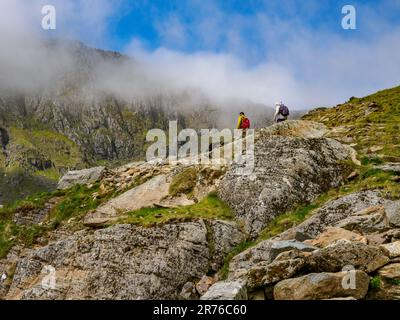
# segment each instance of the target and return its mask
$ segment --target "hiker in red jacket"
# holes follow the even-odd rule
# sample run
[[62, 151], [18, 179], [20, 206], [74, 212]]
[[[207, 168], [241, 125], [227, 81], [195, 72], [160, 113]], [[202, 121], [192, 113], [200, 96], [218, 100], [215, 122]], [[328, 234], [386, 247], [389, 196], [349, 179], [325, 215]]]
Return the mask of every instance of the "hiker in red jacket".
[[237, 125], [237, 129], [244, 129], [242, 130], [249, 129], [250, 127], [250, 123], [249, 119], [245, 116], [244, 112], [240, 112], [238, 119]]
[[241, 129], [242, 131], [242, 136], [244, 137], [246, 136], [246, 132], [250, 127], [250, 120], [245, 116], [244, 112], [240, 112], [238, 119], [237, 125], [237, 129]]

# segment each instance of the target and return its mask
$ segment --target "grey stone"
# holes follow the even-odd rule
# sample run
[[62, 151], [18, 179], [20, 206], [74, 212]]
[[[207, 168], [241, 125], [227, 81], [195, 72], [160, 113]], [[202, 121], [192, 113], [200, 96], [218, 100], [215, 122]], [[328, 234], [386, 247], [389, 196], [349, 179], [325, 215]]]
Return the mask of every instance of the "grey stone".
[[231, 279], [237, 279], [245, 276], [249, 270], [261, 263], [264, 267], [265, 266], [272, 262], [277, 256], [283, 252], [295, 250], [307, 252], [310, 252], [317, 249], [316, 247], [295, 241], [264, 240], [255, 246], [248, 249], [237, 255], [231, 260], [229, 268], [230, 272], [228, 277]]
[[307, 260], [307, 264], [309, 269], [314, 272], [336, 272], [341, 271], [344, 267], [349, 265], [357, 269], [363, 270], [368, 273], [376, 270], [389, 262], [388, 254], [384, 249], [358, 242], [351, 242], [347, 240], [338, 240], [332, 244], [319, 250], [314, 251]]
[[391, 258], [395, 258], [400, 256], [400, 241], [396, 241], [396, 242], [389, 243], [381, 245], [382, 248], [386, 249], [389, 253], [389, 257]]
[[[274, 298], [277, 300], [313, 300], [349, 297], [360, 299], [364, 298], [367, 293], [369, 284], [369, 277], [365, 272], [358, 270], [354, 271], [349, 271], [354, 273], [349, 275], [349, 272], [329, 273], [312, 273], [301, 277], [280, 281], [274, 288]], [[342, 284], [347, 282], [345, 276], [354, 276], [355, 282], [355, 289]]]
[[[220, 250], [226, 252], [232, 250], [234, 243], [232, 239], [237, 236], [236, 231], [232, 234], [228, 231], [233, 229], [232, 225], [223, 233], [209, 234], [204, 221], [200, 221], [165, 225], [151, 228], [147, 228], [130, 225], [117, 225], [96, 231], [86, 230], [79, 231], [68, 237], [40, 248], [32, 250], [23, 257], [18, 259], [12, 283], [5, 298], [10, 299], [171, 299], [178, 298], [183, 286], [194, 278], [200, 278], [209, 271], [210, 264], [221, 267], [221, 263], [215, 263], [214, 258], [224, 256]], [[56, 289], [43, 291], [40, 284], [45, 274], [42, 270], [47, 265], [54, 267], [56, 272]], [[220, 247], [212, 249], [210, 242], [223, 243]]]
[[385, 204], [385, 208], [386, 214], [388, 218], [390, 226], [395, 227], [400, 227], [400, 202], [399, 200], [397, 201], [387, 201]]
[[301, 257], [299, 258], [291, 259], [275, 261], [267, 265], [259, 264], [255, 266], [250, 269], [246, 276], [247, 284], [248, 288], [255, 288], [265, 286], [291, 277], [295, 275], [305, 264], [305, 259]]
[[244, 281], [222, 281], [216, 283], [212, 286], [209, 289], [200, 299], [203, 300], [248, 300], [247, 289], [246, 285]]
[[274, 260], [279, 254], [285, 251], [289, 251], [295, 249], [306, 252], [311, 252], [318, 249], [316, 246], [311, 245], [301, 242], [290, 240], [286, 241], [274, 241], [271, 246], [270, 251], [270, 259]]
[[66, 189], [71, 187], [77, 184], [86, 184], [93, 183], [99, 180], [104, 172], [106, 167], [94, 167], [88, 169], [69, 171], [62, 177], [58, 183], [57, 188], [60, 189]]
[[343, 164], [343, 160], [350, 160], [351, 152], [348, 147], [332, 139], [320, 138], [308, 138], [273, 136], [265, 136], [256, 140], [254, 149], [255, 153], [254, 168], [252, 176], [240, 174], [241, 164], [234, 163], [229, 169], [220, 183], [219, 190], [220, 197], [229, 204], [234, 211], [237, 219], [244, 223], [246, 231], [256, 237], [262, 229], [277, 216], [289, 210], [300, 203], [308, 203], [315, 199], [321, 193], [333, 187], [337, 187], [344, 181], [347, 167]]
[[146, 207], [151, 207], [153, 206], [164, 198], [169, 195], [169, 184], [165, 175], [157, 175], [144, 183], [131, 189], [116, 197], [110, 200], [85, 216], [84, 220], [84, 224], [88, 226], [97, 226], [116, 219], [121, 215], [127, 212], [137, 210]]

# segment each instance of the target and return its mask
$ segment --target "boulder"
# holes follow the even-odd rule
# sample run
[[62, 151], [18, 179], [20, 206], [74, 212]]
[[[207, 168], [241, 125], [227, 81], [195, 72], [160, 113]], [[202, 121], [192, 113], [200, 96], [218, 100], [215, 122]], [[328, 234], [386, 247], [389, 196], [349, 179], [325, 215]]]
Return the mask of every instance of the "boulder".
[[381, 232], [385, 231], [389, 229], [389, 222], [386, 215], [385, 209], [386, 208], [382, 205], [370, 207], [355, 213], [353, 215], [342, 220], [336, 224], [337, 227], [359, 232], [365, 234], [377, 232]]
[[389, 253], [389, 257], [391, 258], [395, 258], [400, 256], [400, 241], [397, 241], [395, 242], [381, 245], [382, 248], [386, 249]]
[[338, 240], [344, 239], [348, 240], [352, 242], [359, 242], [367, 244], [367, 240], [365, 237], [358, 234], [341, 228], [333, 227], [328, 227], [324, 232], [317, 236], [317, 238], [310, 240], [305, 240], [304, 242], [310, 245], [323, 248], [334, 242]]
[[378, 275], [384, 278], [399, 280], [400, 278], [400, 263], [392, 263], [383, 267], [378, 270]]
[[[301, 277], [284, 280], [278, 283], [274, 288], [274, 298], [277, 300], [311, 300], [328, 299], [340, 297], [352, 297], [356, 299], [363, 299], [367, 293], [369, 284], [369, 277], [365, 272], [358, 270], [353, 271], [334, 273], [312, 273]], [[355, 286], [353, 287], [347, 285], [347, 278], [349, 278], [354, 276], [354, 282]]]
[[276, 237], [279, 239], [295, 237], [296, 234], [301, 234], [303, 238], [316, 238], [320, 233], [324, 232], [327, 227], [334, 226], [343, 220], [367, 208], [374, 206], [385, 204], [387, 202], [381, 196], [379, 190], [368, 190], [354, 193], [330, 201], [315, 211], [311, 217], [299, 225], [284, 232]]
[[233, 210], [238, 220], [242, 221], [245, 227], [245, 231], [256, 237], [262, 229], [278, 215], [288, 211], [298, 204], [311, 202], [321, 193], [334, 187], [339, 186], [348, 174], [348, 170], [343, 161], [351, 159], [351, 153], [348, 146], [343, 145], [335, 140], [324, 138], [304, 138], [284, 136], [267, 136], [261, 136], [256, 140], [254, 148], [255, 152], [254, 169], [251, 175], [242, 175], [242, 164], [234, 163], [227, 171], [219, 185], [219, 196], [228, 203]]
[[[200, 278], [209, 271], [216, 258], [227, 254], [236, 245], [232, 239], [237, 236], [230, 233], [231, 228], [227, 228], [227, 234], [210, 233], [204, 220], [194, 222], [176, 223], [150, 228], [128, 225], [119, 225], [97, 230], [81, 230], [72, 235], [42, 247], [31, 250], [16, 261], [16, 266], [11, 285], [5, 298], [10, 299], [135, 299], [175, 299], [179, 297], [183, 286], [194, 278]], [[54, 267], [56, 285], [55, 289], [46, 289], [40, 284], [47, 273], [42, 271]], [[212, 248], [211, 243], [226, 243], [220, 248]], [[226, 252], [215, 252], [223, 249]], [[229, 247], [230, 242], [233, 246]]]
[[314, 272], [334, 272], [341, 271], [346, 266], [351, 266], [357, 269], [360, 269], [368, 273], [376, 270], [389, 262], [388, 254], [384, 249], [362, 243], [355, 242], [351, 242], [347, 240], [339, 240], [334, 243], [324, 248], [313, 252], [307, 260], [307, 265], [310, 270]]
[[210, 288], [200, 299], [203, 300], [248, 300], [247, 289], [245, 282], [241, 281], [222, 281], [214, 284]]
[[247, 285], [250, 289], [264, 286], [289, 278], [293, 276], [305, 265], [305, 261], [303, 257], [297, 257], [299, 258], [283, 260], [275, 261], [267, 265], [259, 264], [251, 268], [247, 274], [246, 278], [247, 282]]
[[88, 226], [97, 226], [116, 219], [122, 214], [130, 211], [134, 211], [146, 207], [150, 207], [159, 202], [169, 194], [169, 184], [166, 175], [159, 175], [152, 178], [146, 182], [138, 186], [133, 188], [114, 198], [99, 207], [94, 211], [87, 214], [84, 219], [84, 224]]
[[230, 269], [229, 278], [235, 279], [243, 277], [250, 269], [261, 263], [261, 265], [265, 266], [269, 264], [283, 252], [297, 250], [300, 252], [311, 252], [317, 249], [316, 247], [296, 241], [265, 240], [255, 246], [244, 251], [232, 259], [229, 268]]
[[390, 226], [393, 227], [400, 227], [400, 200], [396, 200], [398, 201], [387, 201], [385, 204], [385, 210], [388, 220]]
[[66, 189], [71, 187], [77, 184], [86, 184], [93, 183], [99, 181], [105, 171], [105, 167], [94, 167], [92, 168], [80, 170], [69, 171], [62, 177], [58, 183], [57, 188], [60, 189]]

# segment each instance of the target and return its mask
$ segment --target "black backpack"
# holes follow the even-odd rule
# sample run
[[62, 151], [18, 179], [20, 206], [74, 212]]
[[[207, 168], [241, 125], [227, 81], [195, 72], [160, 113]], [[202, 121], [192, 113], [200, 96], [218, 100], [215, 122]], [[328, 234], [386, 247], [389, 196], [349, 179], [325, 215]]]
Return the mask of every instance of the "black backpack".
[[279, 113], [283, 116], [285, 117], [289, 116], [289, 110], [287, 106], [282, 104], [279, 109]]

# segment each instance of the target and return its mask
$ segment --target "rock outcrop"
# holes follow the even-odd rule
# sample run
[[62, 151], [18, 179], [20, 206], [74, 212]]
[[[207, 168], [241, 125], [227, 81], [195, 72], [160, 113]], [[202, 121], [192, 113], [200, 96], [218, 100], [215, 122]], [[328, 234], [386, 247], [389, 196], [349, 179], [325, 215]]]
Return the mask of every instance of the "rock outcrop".
[[[260, 290], [274, 290], [270, 299], [331, 299], [335, 298], [370, 299], [396, 299], [400, 297], [398, 286], [400, 282], [398, 263], [400, 255], [398, 238], [400, 234], [397, 228], [397, 220], [400, 215], [399, 202], [383, 198], [378, 190], [356, 192], [328, 202], [320, 208], [306, 221], [270, 239], [261, 242], [235, 256], [231, 261], [229, 267], [228, 281], [243, 282], [246, 286], [248, 298]], [[369, 287], [369, 280], [377, 276], [380, 284], [375, 288]], [[213, 296], [218, 298], [218, 283], [214, 285]]]
[[104, 172], [106, 167], [95, 167], [93, 168], [78, 170], [68, 171], [60, 180], [57, 186], [58, 189], [66, 189], [76, 184], [84, 184], [93, 183], [99, 180]]
[[[12, 284], [7, 293], [6, 299], [158, 299], [177, 298], [182, 287], [192, 278], [200, 278], [210, 270], [221, 266], [222, 257], [243, 239], [243, 234], [232, 224], [225, 225], [224, 221], [214, 221], [207, 227], [207, 221], [200, 220], [195, 222], [172, 224], [154, 228], [146, 228], [129, 225], [119, 225], [95, 231], [80, 231], [69, 237], [32, 251], [17, 262]], [[46, 280], [46, 270], [53, 270], [55, 279], [55, 287], [50, 289], [43, 286]], [[219, 246], [212, 247], [210, 242], [219, 243]], [[220, 232], [223, 227], [224, 233]]]
[[276, 216], [287, 211], [297, 204], [310, 202], [323, 192], [333, 187], [337, 187], [344, 179], [346, 172], [345, 160], [350, 160], [351, 156], [349, 149], [333, 139], [272, 136], [268, 136], [257, 139], [255, 145], [255, 167], [252, 175], [246, 176], [237, 175], [236, 170], [240, 169], [240, 164], [233, 164], [220, 183], [219, 193], [221, 198], [231, 206], [235, 213], [238, 220], [243, 222], [247, 231], [255, 237]]

